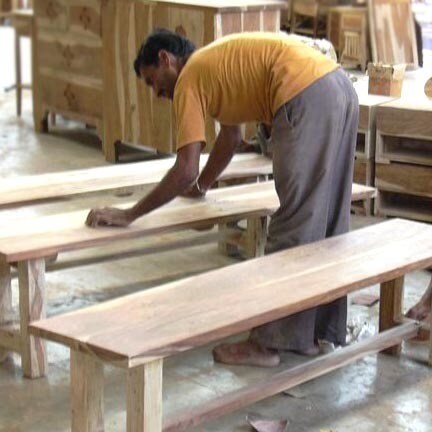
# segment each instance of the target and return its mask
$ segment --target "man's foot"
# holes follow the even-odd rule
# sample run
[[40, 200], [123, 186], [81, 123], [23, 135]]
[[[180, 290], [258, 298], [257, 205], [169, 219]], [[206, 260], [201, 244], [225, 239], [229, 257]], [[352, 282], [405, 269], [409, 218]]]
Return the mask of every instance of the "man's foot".
[[279, 365], [280, 361], [280, 357], [275, 351], [267, 349], [254, 342], [248, 341], [230, 344], [223, 344], [219, 345], [213, 349], [213, 355], [214, 361], [226, 364], [265, 367], [274, 367]]
[[311, 347], [303, 350], [288, 350], [297, 354], [298, 354], [306, 356], [315, 356], [319, 354], [320, 353], [320, 349], [318, 345], [315, 345]]
[[419, 302], [411, 308], [410, 308], [406, 314], [407, 317], [410, 318], [420, 321], [422, 321], [426, 319], [428, 315], [430, 315], [431, 310], [429, 305], [425, 302]]

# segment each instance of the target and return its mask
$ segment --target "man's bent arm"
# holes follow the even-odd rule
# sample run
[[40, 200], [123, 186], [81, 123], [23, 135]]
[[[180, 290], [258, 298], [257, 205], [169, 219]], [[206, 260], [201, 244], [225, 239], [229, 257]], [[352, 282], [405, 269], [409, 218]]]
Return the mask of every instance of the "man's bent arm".
[[185, 146], [178, 151], [176, 161], [174, 165], [152, 191], [132, 207], [128, 209], [122, 210], [114, 208], [108, 208], [94, 209], [89, 213], [86, 224], [90, 226], [107, 225], [126, 226], [138, 218], [167, 203], [174, 198], [182, 193], [197, 177], [199, 170], [199, 159], [202, 146], [201, 143], [193, 143]]
[[242, 139], [241, 131], [239, 125], [231, 126], [221, 125], [221, 129], [216, 140], [214, 147], [210, 154], [207, 162], [198, 179], [200, 189], [205, 191], [211, 187], [226, 167], [232, 158], [236, 148], [240, 146]]

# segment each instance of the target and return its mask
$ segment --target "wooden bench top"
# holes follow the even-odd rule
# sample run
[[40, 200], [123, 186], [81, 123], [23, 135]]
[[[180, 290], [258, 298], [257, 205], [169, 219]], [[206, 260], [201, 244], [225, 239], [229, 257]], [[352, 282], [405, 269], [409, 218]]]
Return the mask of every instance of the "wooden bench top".
[[[258, 216], [270, 215], [279, 207], [279, 201], [275, 190], [273, 181], [264, 182], [211, 190], [203, 200], [177, 198], [167, 205], [136, 221], [127, 228], [102, 227], [96, 229], [87, 227], [84, 223], [88, 210], [70, 212], [28, 219], [7, 224], [0, 228], [0, 256], [4, 256], [7, 262], [12, 262], [40, 258], [64, 251], [94, 247], [106, 242], [171, 231], [190, 228], [200, 224], [219, 223], [242, 219], [253, 215]], [[372, 197], [375, 193], [375, 189], [367, 186], [354, 184], [352, 200], [359, 200]], [[130, 206], [132, 203], [122, 205], [122, 207]]]
[[432, 265], [432, 226], [416, 222], [395, 219], [322, 241], [294, 248], [171, 283], [91, 307], [30, 324], [30, 331], [35, 335], [67, 345], [76, 350], [91, 353], [119, 366], [130, 367], [193, 348], [318, 305], [330, 302], [355, 290], [380, 282], [397, 278], [410, 271]]
[[[35, 203], [51, 199], [60, 199], [71, 196], [157, 183], [173, 165], [174, 157], [158, 160], [111, 166], [106, 166], [87, 169], [59, 172], [37, 175], [13, 177], [0, 181], [0, 208]], [[235, 156], [219, 179], [225, 179], [243, 177], [250, 175], [267, 175], [272, 173], [272, 161], [264, 156], [253, 154], [240, 154]], [[202, 168], [207, 160], [207, 155], [202, 155], [200, 164]]]

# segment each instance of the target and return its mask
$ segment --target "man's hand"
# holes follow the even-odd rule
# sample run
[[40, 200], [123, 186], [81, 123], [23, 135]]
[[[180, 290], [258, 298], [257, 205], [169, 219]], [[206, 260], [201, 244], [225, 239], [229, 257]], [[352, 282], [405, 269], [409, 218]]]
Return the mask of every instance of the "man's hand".
[[193, 183], [193, 184], [182, 193], [181, 196], [188, 198], [201, 198], [205, 197], [207, 190], [200, 187], [197, 180]]
[[92, 209], [89, 213], [86, 220], [86, 224], [90, 227], [107, 226], [126, 227], [134, 220], [129, 209], [120, 209], [112, 207], [106, 207], [102, 208]]

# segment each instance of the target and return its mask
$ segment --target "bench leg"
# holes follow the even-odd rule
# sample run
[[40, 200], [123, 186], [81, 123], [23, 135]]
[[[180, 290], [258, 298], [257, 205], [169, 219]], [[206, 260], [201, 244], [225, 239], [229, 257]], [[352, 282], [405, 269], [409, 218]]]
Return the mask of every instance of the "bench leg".
[[149, 363], [133, 368], [128, 371], [127, 380], [127, 432], [162, 432], [162, 380], [163, 360], [159, 359]]
[[[11, 283], [10, 266], [5, 260], [1, 259], [0, 262], [0, 327], [4, 324], [9, 323], [12, 313], [12, 298]], [[8, 351], [6, 348], [2, 348], [2, 342], [0, 338], [0, 363], [6, 359], [8, 355]]]
[[[432, 367], [432, 319], [431, 317], [429, 324], [429, 357], [428, 362], [430, 367]], [[432, 310], [432, 295], [431, 297], [431, 312]]]
[[[379, 327], [379, 332], [381, 332], [397, 325], [401, 323], [403, 318], [402, 313], [403, 289], [404, 283], [404, 276], [381, 284], [380, 295]], [[401, 344], [391, 347], [382, 352], [392, 355], [399, 355], [401, 348]]]
[[36, 378], [44, 376], [47, 372], [46, 344], [44, 340], [30, 335], [28, 331], [28, 326], [30, 322], [45, 318], [46, 314], [45, 307], [45, 258], [38, 259], [20, 262], [18, 264], [19, 293], [20, 321], [22, 367], [25, 378]]
[[245, 256], [248, 258], [253, 258], [263, 256], [264, 254], [265, 247], [267, 235], [268, 217], [264, 216], [265, 217], [252, 217], [247, 220], [246, 240], [245, 249]]
[[70, 356], [70, 375], [71, 409], [71, 432], [102, 432], [104, 429], [104, 412], [103, 410], [104, 380], [103, 363], [88, 355], [71, 349]]

